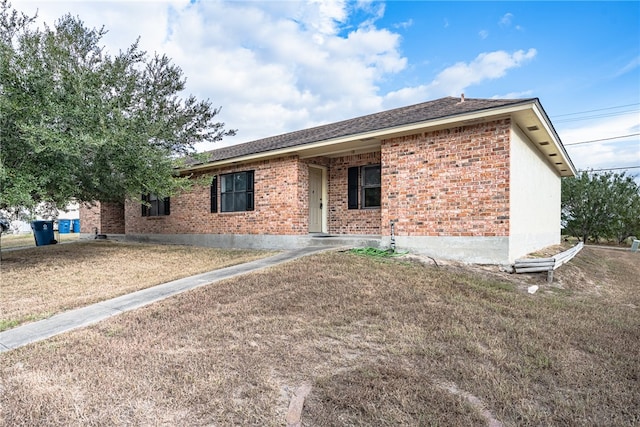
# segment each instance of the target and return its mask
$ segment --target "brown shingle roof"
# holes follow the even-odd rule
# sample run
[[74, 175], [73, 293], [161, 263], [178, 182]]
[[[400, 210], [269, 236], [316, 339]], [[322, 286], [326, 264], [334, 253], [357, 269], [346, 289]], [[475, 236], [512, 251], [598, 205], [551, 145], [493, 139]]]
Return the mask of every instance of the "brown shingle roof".
[[337, 138], [401, 126], [473, 112], [530, 102], [536, 98], [522, 99], [466, 99], [463, 103], [457, 97], [447, 97], [414, 105], [394, 109], [320, 126], [222, 148], [203, 153], [207, 157], [209, 162], [219, 161], [301, 145]]

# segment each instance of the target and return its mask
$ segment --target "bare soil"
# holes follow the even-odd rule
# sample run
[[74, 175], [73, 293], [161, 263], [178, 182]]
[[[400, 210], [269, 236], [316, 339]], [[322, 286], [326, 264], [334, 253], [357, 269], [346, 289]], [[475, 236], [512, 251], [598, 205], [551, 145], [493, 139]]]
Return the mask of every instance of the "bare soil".
[[[82, 329], [0, 355], [0, 426], [215, 425], [283, 426], [292, 395], [304, 385], [311, 386], [302, 411], [302, 426], [438, 425], [457, 426], [492, 425], [638, 425], [640, 421], [640, 254], [585, 248], [574, 260], [557, 270], [553, 285], [546, 284], [546, 275], [510, 275], [493, 268], [440, 263], [439, 267], [416, 259], [377, 259], [341, 252], [322, 253], [192, 291]], [[541, 286], [533, 296], [525, 291], [530, 282]]]

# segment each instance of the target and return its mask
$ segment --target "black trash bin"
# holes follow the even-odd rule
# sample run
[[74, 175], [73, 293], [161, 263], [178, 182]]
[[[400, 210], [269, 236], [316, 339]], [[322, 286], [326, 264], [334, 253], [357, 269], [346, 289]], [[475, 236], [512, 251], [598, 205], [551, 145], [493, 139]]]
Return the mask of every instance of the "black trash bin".
[[52, 244], [58, 243], [57, 242], [54, 237], [54, 222], [42, 220], [43, 221], [34, 221], [30, 224], [33, 231], [36, 244], [36, 246], [40, 246]]

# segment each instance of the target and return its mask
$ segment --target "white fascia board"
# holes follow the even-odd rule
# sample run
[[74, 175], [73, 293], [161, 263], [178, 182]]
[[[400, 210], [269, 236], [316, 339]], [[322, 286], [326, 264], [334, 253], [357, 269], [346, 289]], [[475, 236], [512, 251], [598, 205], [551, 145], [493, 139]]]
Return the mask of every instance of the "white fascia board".
[[533, 106], [533, 110], [534, 112], [545, 129], [545, 132], [549, 135], [550, 139], [554, 145], [560, 155], [562, 159], [569, 168], [574, 176], [577, 175], [577, 171], [564, 146], [561, 141], [559, 136], [556, 132], [551, 122], [546, 113], [539, 103], [537, 101]]

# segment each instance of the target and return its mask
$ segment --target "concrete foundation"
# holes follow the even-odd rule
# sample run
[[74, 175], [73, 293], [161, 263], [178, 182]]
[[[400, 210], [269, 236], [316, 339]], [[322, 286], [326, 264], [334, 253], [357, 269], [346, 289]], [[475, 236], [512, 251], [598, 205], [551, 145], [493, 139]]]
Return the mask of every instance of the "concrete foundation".
[[[401, 251], [409, 251], [413, 253], [429, 256], [438, 259], [448, 259], [473, 264], [509, 264], [509, 237], [461, 237], [439, 236], [395, 236], [396, 250]], [[390, 236], [385, 236], [381, 241], [382, 247], [390, 247]]]
[[[206, 234], [132, 234], [107, 236], [116, 240], [124, 240], [153, 243], [174, 244], [222, 248], [289, 250], [314, 246], [331, 246], [389, 248], [391, 244], [390, 236], [368, 235], [331, 235], [318, 233], [306, 235], [258, 235]], [[436, 236], [395, 236], [395, 242], [397, 251], [408, 251], [412, 253], [424, 255], [439, 259], [448, 259], [473, 264], [509, 264], [509, 237], [458, 237]], [[91, 234], [86, 237], [92, 238]]]
[[321, 234], [299, 235], [253, 235], [211, 234], [127, 234], [125, 239], [134, 241], [165, 243], [208, 247], [225, 248], [266, 249], [287, 250], [315, 246], [339, 246], [362, 247], [380, 247], [380, 236], [370, 235], [333, 235]]

